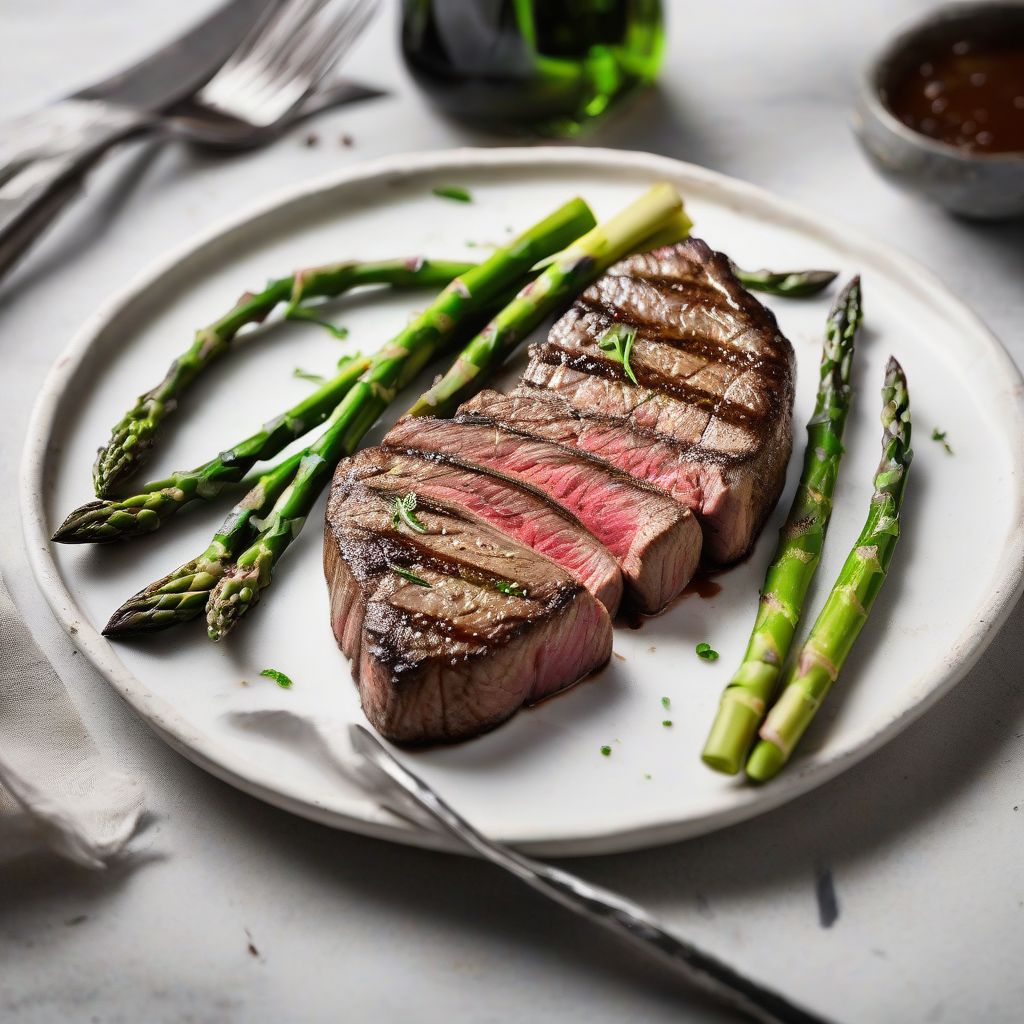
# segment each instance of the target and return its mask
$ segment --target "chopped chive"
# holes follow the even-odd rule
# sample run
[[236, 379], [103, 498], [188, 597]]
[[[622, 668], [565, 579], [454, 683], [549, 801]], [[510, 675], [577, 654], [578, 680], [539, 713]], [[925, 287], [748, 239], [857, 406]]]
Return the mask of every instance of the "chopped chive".
[[637, 331], [635, 327], [617, 323], [611, 326], [601, 337], [598, 342], [598, 346], [601, 350], [611, 353], [614, 359], [622, 364], [625, 373], [635, 386], [639, 384], [631, 366], [630, 358]]
[[670, 698], [666, 696], [661, 698], [661, 704], [665, 710], [669, 710], [671, 705]]
[[275, 681], [280, 688], [289, 689], [293, 686], [292, 680], [284, 673], [272, 668], [265, 668], [260, 672], [260, 676], [269, 678]]
[[667, 720], [667, 719], [662, 721], [663, 728], [664, 727], [671, 727], [673, 724], [672, 720]]
[[350, 335], [347, 327], [337, 326], [319, 316], [314, 308], [303, 306], [293, 306], [288, 308], [284, 319], [309, 322], [321, 326], [339, 340], [344, 340]]
[[711, 645], [705, 642], [697, 643], [695, 650], [697, 655], [704, 660], [712, 661], [719, 659], [719, 653], [712, 648]]
[[463, 187], [455, 186], [439, 186], [432, 189], [433, 194], [440, 197], [460, 202], [467, 203], [472, 202], [472, 197], [469, 191]]
[[426, 533], [427, 529], [414, 513], [417, 506], [417, 497], [415, 492], [410, 492], [404, 496], [395, 499], [392, 521], [393, 526], [397, 529], [401, 522], [417, 533]]
[[312, 383], [321, 384], [326, 383], [326, 379], [324, 376], [310, 372], [297, 367], [293, 371], [293, 376], [300, 379], [308, 381]]
[[953, 450], [947, 439], [947, 431], [940, 431], [937, 427], [932, 430], [931, 439], [934, 441], [942, 444], [947, 454], [952, 455], [954, 454]]
[[509, 596], [526, 598], [528, 594], [527, 590], [518, 583], [506, 581], [497, 581], [495, 584], [496, 589]]
[[612, 749], [610, 745], [603, 745], [600, 749], [601, 754], [606, 757], [608, 757], [611, 755]]
[[432, 584], [421, 577], [410, 571], [392, 563], [387, 563], [389, 568], [393, 573], [419, 586], [427, 588], [432, 588]]

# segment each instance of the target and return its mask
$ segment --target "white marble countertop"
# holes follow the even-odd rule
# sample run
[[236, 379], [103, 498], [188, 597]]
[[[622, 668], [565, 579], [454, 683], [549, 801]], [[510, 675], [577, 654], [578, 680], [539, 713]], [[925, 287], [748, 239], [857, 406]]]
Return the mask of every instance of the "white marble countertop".
[[[0, 1019], [13, 1022], [443, 1020], [555, 1022], [726, 1020], [662, 971], [479, 863], [330, 831], [265, 806], [204, 774], [162, 744], [85, 664], [55, 626], [27, 571], [13, 496], [0, 523], [0, 563], [15, 597], [68, 681], [100, 743], [146, 784], [152, 815], [137, 858], [104, 874], [86, 873], [43, 855], [0, 861]], [[1024, 1001], [1024, 829], [1022, 604], [979, 664], [954, 692], [892, 744], [819, 791], [758, 820], [667, 849], [573, 862], [576, 870], [651, 906], [681, 933], [837, 1021], [1017, 1021]], [[922, 0], [869, 0], [847, 5], [723, 0], [709, 5], [669, 4], [671, 41], [660, 89], [594, 136], [594, 144], [658, 151], [745, 178], [885, 238], [935, 270], [983, 316], [1023, 363], [1024, 225], [980, 226], [957, 222], [882, 183], [863, 162], [847, 127], [856, 69], [898, 21], [930, 6]], [[91, 180], [86, 198], [0, 290], [0, 469], [12, 489], [29, 407], [49, 364], [77, 326], [122, 280], [209, 224], [283, 184], [383, 153], [498, 141], [469, 134], [435, 117], [411, 85], [398, 61], [393, 4], [350, 61], [351, 72], [394, 90], [390, 99], [321, 117], [318, 146], [306, 147], [302, 130], [267, 151], [225, 161], [175, 148], [134, 147], [110, 160]], [[45, 0], [0, 0], [0, 114], [25, 109], [122, 65], [198, 17], [211, 0]], [[828, 929], [819, 922], [816, 882], [827, 871], [833, 879], [840, 915]]]

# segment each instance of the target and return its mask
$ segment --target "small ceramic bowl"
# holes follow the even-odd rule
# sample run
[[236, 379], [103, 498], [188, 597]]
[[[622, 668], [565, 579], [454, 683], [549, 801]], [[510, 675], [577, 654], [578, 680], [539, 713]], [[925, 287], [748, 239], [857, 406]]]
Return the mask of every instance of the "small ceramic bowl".
[[901, 122], [885, 105], [893, 83], [940, 47], [962, 36], [997, 38], [1012, 35], [1024, 39], [1024, 2], [1007, 0], [989, 2], [955, 3], [936, 10], [894, 38], [868, 66], [861, 82], [854, 120], [856, 135], [877, 169], [886, 177], [902, 187], [924, 195], [956, 213], [970, 217], [994, 220], [1024, 215], [1024, 153], [977, 154], [963, 151], [914, 131]]

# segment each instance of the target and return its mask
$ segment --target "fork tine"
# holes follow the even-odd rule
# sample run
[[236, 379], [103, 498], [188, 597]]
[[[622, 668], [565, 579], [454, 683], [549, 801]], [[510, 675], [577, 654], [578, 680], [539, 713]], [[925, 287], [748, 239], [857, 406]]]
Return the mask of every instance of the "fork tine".
[[309, 94], [352, 46], [376, 12], [379, 0], [289, 0], [275, 24], [267, 24], [266, 30], [247, 53], [231, 66], [227, 66], [196, 96], [201, 104], [259, 125], [269, 125], [287, 115]]
[[247, 109], [274, 107], [282, 116], [306, 97], [353, 44], [376, 11], [376, 0], [347, 0], [332, 14], [329, 9], [318, 17], [303, 37], [277, 55], [271, 66], [266, 67], [245, 84], [245, 94], [234, 101], [244, 103]]
[[300, 43], [308, 29], [308, 24], [330, 0], [288, 0], [245, 38], [239, 49], [201, 91], [200, 97], [204, 103], [216, 96], [215, 105], [226, 102], [232, 93], [242, 91], [251, 86], [264, 72], [266, 67], [279, 54]]

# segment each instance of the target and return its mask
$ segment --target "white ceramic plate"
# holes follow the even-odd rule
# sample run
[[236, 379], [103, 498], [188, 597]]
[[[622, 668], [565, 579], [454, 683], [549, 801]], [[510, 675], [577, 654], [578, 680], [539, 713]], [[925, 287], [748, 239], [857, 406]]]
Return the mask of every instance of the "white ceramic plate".
[[[89, 498], [92, 456], [133, 396], [154, 383], [197, 326], [219, 316], [240, 292], [299, 266], [341, 259], [416, 254], [480, 258], [483, 245], [533, 221], [577, 192], [605, 217], [659, 178], [678, 185], [701, 236], [748, 267], [826, 266], [863, 274], [867, 319], [857, 353], [856, 396], [829, 543], [808, 608], [817, 609], [863, 519], [879, 449], [878, 394], [885, 358], [895, 352], [910, 377], [917, 453], [907, 499], [905, 531], [888, 582], [840, 681], [788, 770], [768, 787], [752, 788], [706, 770], [698, 755], [722, 688], [743, 649], [766, 559], [795, 482], [799, 459], [794, 458], [784, 499], [749, 561], [718, 579], [723, 589], [714, 598], [689, 597], [639, 630], [617, 629], [614, 658], [601, 676], [469, 743], [407, 756], [412, 765], [487, 833], [540, 852], [578, 854], [634, 848], [697, 834], [772, 808], [839, 773], [895, 734], [954, 684], [983, 650], [1021, 590], [1024, 534], [1024, 386], [1012, 361], [979, 321], [932, 276], [894, 251], [739, 182], [679, 162], [642, 154], [561, 148], [453, 151], [388, 158], [289, 191], [174, 253], [106, 305], [83, 328], [50, 374], [36, 407], [25, 455], [21, 496], [32, 562], [45, 594], [83, 652], [145, 719], [186, 756], [239, 787], [292, 811], [341, 827], [408, 842], [435, 842], [381, 811], [311, 750], [237, 728], [227, 713], [256, 707], [295, 709], [339, 721], [362, 719], [349, 671], [330, 634], [318, 512], [288, 556], [261, 607], [221, 646], [206, 642], [200, 623], [153, 641], [111, 645], [97, 632], [123, 598], [204, 548], [225, 507], [197, 509], [144, 540], [106, 548], [53, 547], [47, 538], [67, 510]], [[190, 395], [149, 468], [154, 477], [175, 466], [198, 464], [309, 390], [292, 368], [328, 371], [342, 351], [379, 346], [424, 298], [410, 294], [340, 302], [336, 318], [352, 330], [345, 344], [304, 323], [274, 327], [225, 360]], [[771, 301], [798, 356], [797, 425], [806, 419], [812, 401], [827, 297], [811, 301]], [[433, 185], [467, 186], [475, 200], [466, 206], [431, 195]], [[269, 665], [296, 680], [289, 692], [258, 676]], [[706, 639], [723, 655], [715, 664], [698, 660], [693, 646]], [[929, 438], [935, 425], [947, 431], [955, 457]], [[968, 542], [982, 528], [986, 544]]]

